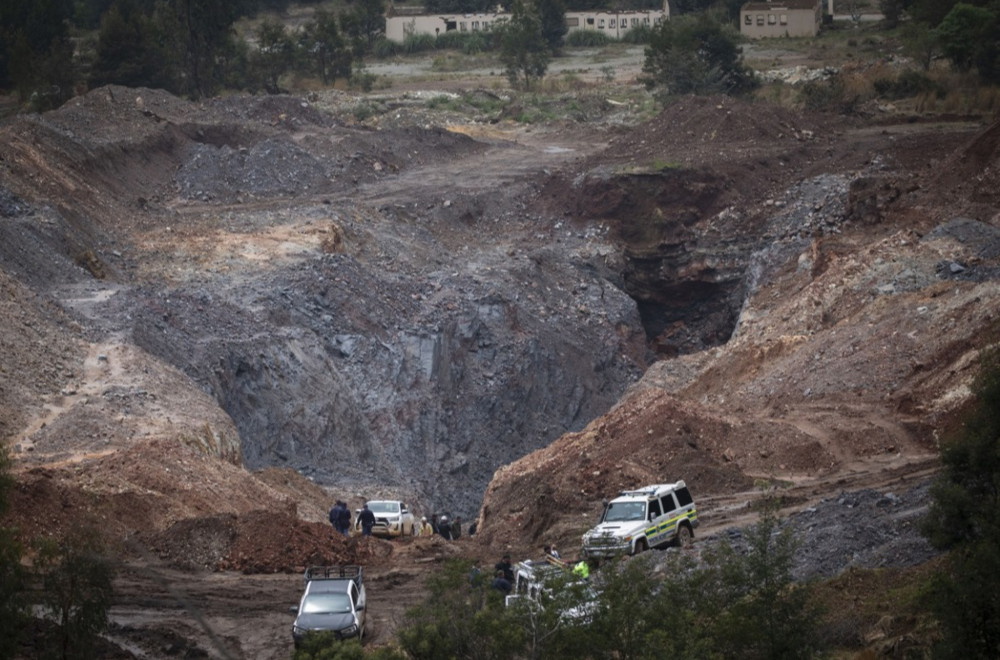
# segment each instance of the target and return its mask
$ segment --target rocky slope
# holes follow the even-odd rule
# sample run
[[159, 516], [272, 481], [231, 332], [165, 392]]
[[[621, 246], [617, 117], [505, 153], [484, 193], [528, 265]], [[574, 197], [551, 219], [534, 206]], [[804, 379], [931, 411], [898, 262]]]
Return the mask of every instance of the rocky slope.
[[[636, 130], [599, 123], [527, 133], [517, 126], [430, 126], [412, 101], [377, 131], [333, 111], [340, 98], [235, 97], [191, 105], [156, 90], [98, 89], [47, 115], [15, 118], [3, 126], [2, 258], [11, 304], [3, 319], [11, 358], [3, 389], [3, 436], [17, 443], [21, 466], [100, 465], [122, 451], [161, 454], [177, 441], [246, 468], [285, 467], [354, 496], [394, 492], [432, 509], [474, 516], [495, 470], [539, 448], [546, 448], [498, 474], [482, 509], [485, 535], [517, 530], [501, 511], [523, 512], [527, 496], [512, 475], [522, 475], [541, 502], [570, 495], [590, 513], [601, 495], [638, 482], [685, 478], [703, 494], [743, 490], [754, 476], [803, 479], [883, 456], [933, 454], [935, 429], [958, 406], [994, 313], [995, 238], [991, 177], [996, 131], [967, 122], [907, 123], [879, 127], [718, 98], [685, 98]], [[531, 527], [531, 542], [554, 523], [547, 511]], [[233, 497], [219, 511], [251, 509]]]

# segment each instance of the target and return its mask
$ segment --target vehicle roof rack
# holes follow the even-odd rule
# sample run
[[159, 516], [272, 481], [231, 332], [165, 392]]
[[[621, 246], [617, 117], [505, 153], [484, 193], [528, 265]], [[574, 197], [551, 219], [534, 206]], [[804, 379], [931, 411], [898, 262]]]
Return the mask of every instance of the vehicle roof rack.
[[359, 565], [335, 565], [331, 566], [310, 566], [305, 569], [304, 577], [305, 581], [320, 579], [356, 579], [362, 576], [363, 567]]

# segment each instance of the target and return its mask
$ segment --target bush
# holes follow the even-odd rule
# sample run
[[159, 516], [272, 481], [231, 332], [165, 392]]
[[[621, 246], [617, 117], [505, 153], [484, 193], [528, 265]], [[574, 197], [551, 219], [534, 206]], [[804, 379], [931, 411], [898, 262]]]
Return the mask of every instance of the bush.
[[381, 38], [376, 41], [373, 46], [372, 53], [375, 58], [382, 59], [390, 58], [398, 55], [403, 52], [403, 46], [391, 40], [385, 38]]
[[628, 30], [620, 39], [621, 42], [632, 44], [648, 44], [651, 40], [653, 32], [653, 28], [647, 24], [642, 24]]
[[50, 656], [64, 660], [93, 658], [98, 637], [106, 628], [109, 620], [108, 614], [112, 603], [114, 570], [110, 561], [104, 554], [103, 544], [95, 527], [82, 527], [60, 541], [43, 540], [38, 542], [36, 567], [42, 579], [43, 589], [39, 605], [47, 618], [58, 623], [55, 634], [47, 635], [45, 640]]
[[933, 500], [928, 514], [922, 524], [922, 531], [936, 548], [949, 551], [947, 568], [937, 574], [932, 595], [932, 606], [941, 624], [942, 638], [935, 657], [954, 658], [995, 658], [1000, 644], [1000, 488], [1000, 349], [985, 351], [979, 373], [973, 386], [974, 402], [958, 429], [950, 433], [941, 450], [941, 472], [932, 489]]
[[600, 47], [609, 44], [611, 40], [608, 36], [595, 30], [578, 30], [569, 33], [565, 38], [565, 45], [569, 47]]
[[494, 49], [494, 38], [492, 33], [476, 32], [466, 32], [450, 31], [436, 37], [435, 48], [439, 50], [454, 50], [469, 54], [474, 54]]
[[[13, 657], [27, 614], [27, 604], [24, 597], [24, 571], [21, 564], [21, 547], [15, 537], [14, 530], [0, 526], [0, 658]], [[0, 517], [4, 514], [9, 506], [9, 494], [14, 483], [9, 470], [9, 456], [5, 445], [0, 445]]]
[[914, 97], [924, 94], [932, 93], [939, 96], [943, 91], [940, 86], [924, 73], [910, 70], [902, 73], [896, 79], [886, 78], [880, 78], [873, 81], [873, 86], [879, 97], [891, 100]]
[[412, 54], [430, 51], [437, 49], [437, 43], [435, 37], [429, 34], [409, 34], [404, 38], [404, 42], [400, 48], [401, 52], [405, 54]]
[[803, 105], [806, 109], [825, 112], [834, 112], [842, 114], [852, 114], [857, 109], [858, 99], [847, 92], [844, 81], [840, 76], [835, 76], [826, 80], [820, 81], [812, 81], [803, 86], [800, 97]]

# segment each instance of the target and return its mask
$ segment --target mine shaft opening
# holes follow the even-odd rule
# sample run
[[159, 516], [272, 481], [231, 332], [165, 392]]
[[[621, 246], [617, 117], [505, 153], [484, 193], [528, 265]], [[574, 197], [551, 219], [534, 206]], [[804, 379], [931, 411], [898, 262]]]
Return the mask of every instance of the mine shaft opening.
[[692, 353], [725, 344], [733, 334], [739, 317], [742, 287], [735, 283], [681, 282], [677, 283], [663, 283], [653, 291], [633, 293], [649, 347], [658, 357], [670, 357]]

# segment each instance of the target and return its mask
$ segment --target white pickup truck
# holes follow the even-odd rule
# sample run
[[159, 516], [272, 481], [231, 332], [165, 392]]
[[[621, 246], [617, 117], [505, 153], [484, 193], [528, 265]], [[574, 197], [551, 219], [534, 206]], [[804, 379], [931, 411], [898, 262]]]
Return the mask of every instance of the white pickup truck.
[[694, 528], [698, 526], [698, 514], [692, 497], [684, 481], [673, 483], [650, 485], [640, 489], [620, 492], [616, 497], [606, 504], [599, 523], [584, 535], [582, 553], [584, 557], [602, 559], [624, 554], [632, 555], [656, 547], [664, 547], [672, 543], [686, 545], [692, 541]]

